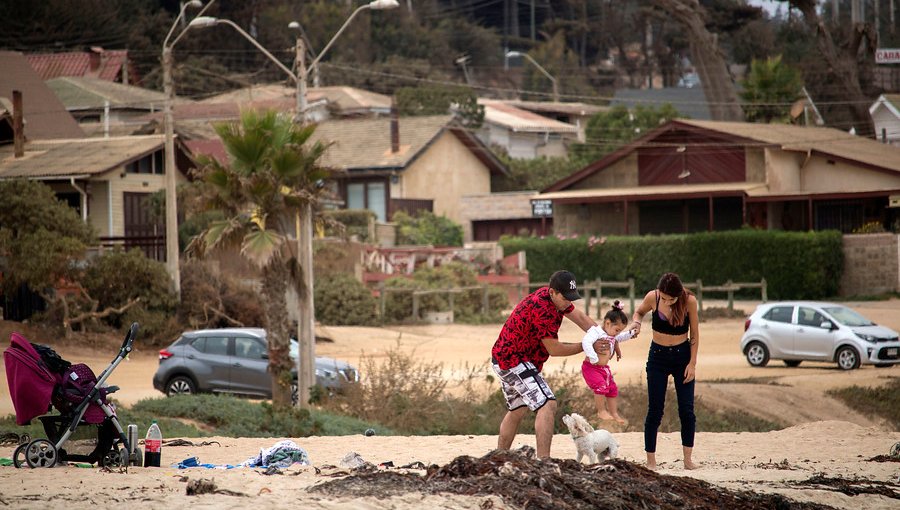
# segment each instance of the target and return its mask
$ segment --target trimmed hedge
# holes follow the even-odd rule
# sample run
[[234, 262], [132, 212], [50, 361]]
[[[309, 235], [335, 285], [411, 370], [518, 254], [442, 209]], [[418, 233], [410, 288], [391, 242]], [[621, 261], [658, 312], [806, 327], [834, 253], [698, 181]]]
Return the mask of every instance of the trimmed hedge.
[[661, 274], [670, 271], [678, 273], [686, 283], [699, 279], [709, 285], [719, 285], [730, 279], [736, 282], [757, 282], [763, 278], [767, 281], [769, 299], [818, 299], [836, 295], [843, 269], [842, 236], [838, 231], [806, 232], [765, 231], [750, 229], [733, 231], [657, 236], [612, 236], [602, 239], [581, 237], [568, 239], [503, 237], [500, 241], [506, 255], [525, 250], [528, 269], [532, 282], [546, 281], [555, 270], [564, 269], [572, 271], [580, 281], [596, 280], [623, 281], [633, 277], [639, 293], [655, 288]]

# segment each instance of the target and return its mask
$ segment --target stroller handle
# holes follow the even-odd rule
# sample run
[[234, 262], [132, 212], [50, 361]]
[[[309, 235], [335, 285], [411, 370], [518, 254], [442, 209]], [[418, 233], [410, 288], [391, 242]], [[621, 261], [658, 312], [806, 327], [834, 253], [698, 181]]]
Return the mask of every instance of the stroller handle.
[[132, 351], [132, 345], [137, 335], [139, 328], [139, 323], [135, 322], [131, 324], [131, 325], [127, 334], [126, 335], [121, 348], [121, 352], [127, 355], [129, 353]]

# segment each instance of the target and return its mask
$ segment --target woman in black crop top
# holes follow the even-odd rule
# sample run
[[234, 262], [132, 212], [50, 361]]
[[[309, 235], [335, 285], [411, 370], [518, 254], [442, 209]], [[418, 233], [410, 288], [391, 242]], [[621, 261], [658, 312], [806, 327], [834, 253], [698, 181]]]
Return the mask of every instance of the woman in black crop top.
[[699, 331], [698, 302], [694, 295], [685, 289], [678, 275], [674, 273], [666, 273], [660, 279], [656, 289], [648, 292], [633, 314], [633, 326], [639, 333], [643, 319], [647, 312], [652, 312], [652, 339], [646, 367], [648, 394], [648, 409], [644, 430], [647, 467], [655, 470], [656, 435], [662, 419], [669, 375], [673, 378], [677, 395], [685, 469], [693, 469], [698, 467], [692, 460], [696, 420], [693, 408], [694, 401], [695, 371], [699, 342]]

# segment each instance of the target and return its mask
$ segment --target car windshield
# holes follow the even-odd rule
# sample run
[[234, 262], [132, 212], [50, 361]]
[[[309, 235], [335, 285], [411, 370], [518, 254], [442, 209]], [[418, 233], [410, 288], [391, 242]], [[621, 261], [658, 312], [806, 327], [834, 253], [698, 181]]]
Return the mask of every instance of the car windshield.
[[843, 325], [851, 327], [871, 326], [876, 324], [871, 321], [850, 308], [842, 306], [838, 306], [822, 308], [837, 321]]

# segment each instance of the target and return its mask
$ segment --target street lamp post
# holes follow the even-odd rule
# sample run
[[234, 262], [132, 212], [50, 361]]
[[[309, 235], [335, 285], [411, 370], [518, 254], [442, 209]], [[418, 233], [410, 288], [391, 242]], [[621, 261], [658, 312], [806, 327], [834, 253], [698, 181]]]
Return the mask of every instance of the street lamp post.
[[[298, 401], [301, 406], [306, 406], [310, 396], [310, 389], [315, 383], [314, 359], [315, 355], [315, 338], [313, 288], [313, 252], [312, 207], [308, 202], [303, 207], [298, 224], [298, 260], [303, 272], [303, 287], [305, 291], [299, 294], [298, 340], [299, 344], [298, 369]], [[296, 121], [303, 123], [307, 123], [307, 66], [305, 60], [305, 46], [302, 36], [298, 36], [295, 49], [296, 53], [297, 73], [292, 72], [245, 31], [231, 21], [207, 16], [199, 16], [190, 22], [190, 26], [199, 28], [223, 24], [229, 25], [247, 39], [296, 82]], [[399, 7], [397, 0], [374, 0], [359, 7], [351, 14], [338, 31], [309, 66], [315, 68], [321, 58], [330, 48], [356, 15], [363, 10], [384, 10]], [[290, 27], [295, 29], [294, 22]]]
[[176, 27], [184, 17], [185, 12], [188, 7], [201, 8], [203, 3], [199, 0], [193, 0], [183, 4], [179, 13], [164, 40], [162, 50], [163, 85], [165, 94], [164, 111], [164, 119], [165, 141], [164, 145], [165, 159], [165, 196], [166, 266], [174, 285], [174, 290], [180, 302], [180, 275], [177, 214], [176, 169], [174, 145], [174, 132], [172, 108], [174, 92], [172, 73], [172, 49], [187, 29], [183, 30], [170, 44], [169, 41]]
[[530, 61], [532, 64], [550, 80], [552, 84], [552, 93], [554, 102], [559, 102], [559, 95], [557, 81], [550, 73], [533, 59], [528, 53], [524, 53], [517, 51], [506, 51], [506, 58], [523, 57]]

